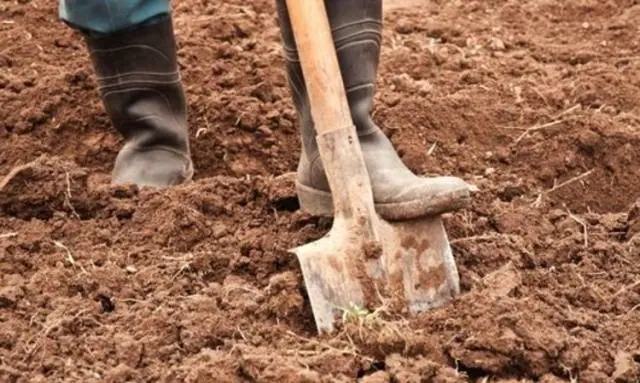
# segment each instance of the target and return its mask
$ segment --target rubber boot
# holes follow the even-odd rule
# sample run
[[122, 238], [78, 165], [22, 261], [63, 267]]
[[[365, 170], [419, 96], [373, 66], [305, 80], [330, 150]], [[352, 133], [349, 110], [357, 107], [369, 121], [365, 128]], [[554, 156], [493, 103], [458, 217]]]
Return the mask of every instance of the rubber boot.
[[98, 78], [100, 92], [104, 105], [113, 125], [124, 138], [125, 142], [116, 159], [112, 175], [115, 184], [135, 184], [139, 186], [165, 187], [182, 183], [191, 179], [193, 174], [193, 167], [189, 148], [185, 98], [178, 69], [176, 47], [171, 17], [167, 15], [141, 26], [112, 34], [98, 36], [86, 35], [91, 58]]
[[[390, 220], [403, 220], [449, 212], [466, 206], [470, 198], [470, 187], [463, 180], [453, 177], [419, 177], [412, 173], [401, 160], [389, 140], [373, 121], [371, 116], [381, 44], [382, 18], [382, 0], [325, 0], [335, 46], [354, 124], [356, 128], [370, 178], [376, 211], [384, 218]], [[300, 121], [302, 134], [302, 151], [297, 173], [297, 191], [301, 207], [313, 214], [330, 216], [333, 212], [331, 195], [316, 141], [316, 136], [310, 111], [309, 101], [290, 23], [285, 0], [276, 0], [290, 88]]]

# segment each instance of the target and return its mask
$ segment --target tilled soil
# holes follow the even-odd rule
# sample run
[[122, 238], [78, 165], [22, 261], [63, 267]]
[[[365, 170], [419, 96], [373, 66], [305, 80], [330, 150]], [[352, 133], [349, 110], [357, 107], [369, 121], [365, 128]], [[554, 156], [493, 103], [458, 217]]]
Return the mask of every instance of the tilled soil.
[[346, 324], [334, 335], [317, 337], [296, 259], [286, 250], [323, 236], [332, 222], [300, 212], [290, 176], [299, 156], [298, 126], [286, 84], [274, 6], [270, 0], [212, 2], [185, 0], [174, 3], [182, 72], [189, 100], [191, 139], [197, 174], [194, 182], [167, 191], [110, 186], [109, 172], [121, 143], [102, 108], [86, 50], [79, 36], [57, 20], [55, 1], [0, 1], [0, 382], [242, 381], [485, 382], [638, 382], [640, 378], [640, 166], [640, 5], [634, 0], [417, 1], [388, 3], [375, 116], [410, 168], [419, 174], [457, 175], [479, 187], [471, 207], [445, 217], [460, 272], [463, 294], [448, 306], [408, 319], [386, 312]]

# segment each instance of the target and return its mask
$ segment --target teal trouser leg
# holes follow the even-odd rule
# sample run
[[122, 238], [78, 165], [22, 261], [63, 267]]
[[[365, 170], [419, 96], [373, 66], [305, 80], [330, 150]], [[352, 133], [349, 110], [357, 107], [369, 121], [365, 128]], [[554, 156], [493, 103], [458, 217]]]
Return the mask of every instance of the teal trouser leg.
[[59, 15], [62, 20], [73, 27], [89, 33], [107, 34], [119, 31], [142, 24], [161, 15], [170, 13], [169, 0], [60, 0], [59, 7]]

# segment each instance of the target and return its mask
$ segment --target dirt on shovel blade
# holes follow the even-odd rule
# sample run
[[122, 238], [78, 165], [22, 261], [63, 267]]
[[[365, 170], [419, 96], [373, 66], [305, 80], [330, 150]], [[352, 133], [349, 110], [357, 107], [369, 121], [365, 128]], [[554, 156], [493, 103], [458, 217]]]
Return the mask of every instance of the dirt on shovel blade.
[[183, 1], [174, 4], [180, 63], [188, 97], [191, 141], [197, 174], [193, 184], [163, 191], [110, 186], [109, 172], [121, 143], [101, 105], [87, 52], [80, 37], [58, 21], [56, 1], [27, 0], [0, 2], [0, 382], [247, 381], [274, 382], [468, 382], [637, 382], [640, 376], [640, 206], [634, 205], [640, 196], [640, 5], [635, 1], [423, 1], [415, 8], [390, 7], [385, 14], [384, 40], [374, 118], [385, 130], [409, 167], [417, 173], [458, 175], [480, 188], [470, 208], [445, 217], [460, 272], [462, 295], [452, 304], [414, 318], [383, 312], [347, 312], [348, 323], [332, 336], [318, 338], [296, 260], [286, 250], [321, 237], [332, 223], [300, 213], [290, 173], [296, 168], [300, 147], [296, 114], [288, 92], [273, 1]]

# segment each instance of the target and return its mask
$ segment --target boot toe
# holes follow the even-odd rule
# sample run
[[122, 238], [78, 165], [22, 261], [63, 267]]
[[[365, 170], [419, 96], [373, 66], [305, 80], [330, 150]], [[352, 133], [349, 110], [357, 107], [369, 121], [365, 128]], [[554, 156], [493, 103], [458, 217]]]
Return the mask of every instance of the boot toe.
[[374, 197], [376, 201], [376, 208], [382, 216], [388, 219], [399, 220], [411, 219], [431, 215], [438, 215], [464, 208], [470, 202], [470, 186], [462, 179], [455, 177], [435, 177], [431, 178], [414, 176], [411, 181], [406, 180], [402, 183], [393, 185], [387, 184], [387, 187], [378, 189], [374, 187]]
[[131, 151], [125, 150], [121, 152], [116, 160], [115, 166], [112, 175], [114, 184], [134, 184], [139, 186], [160, 187], [174, 186], [189, 181], [193, 175], [193, 167], [191, 159], [183, 155], [172, 151], [161, 149], [156, 150], [136, 151]]
[[453, 193], [459, 193], [470, 194], [470, 185], [463, 180], [457, 177], [447, 176], [446, 177], [424, 178], [420, 178], [422, 186], [422, 188], [426, 188], [431, 190], [431, 193], [437, 196], [441, 195], [445, 195]]

